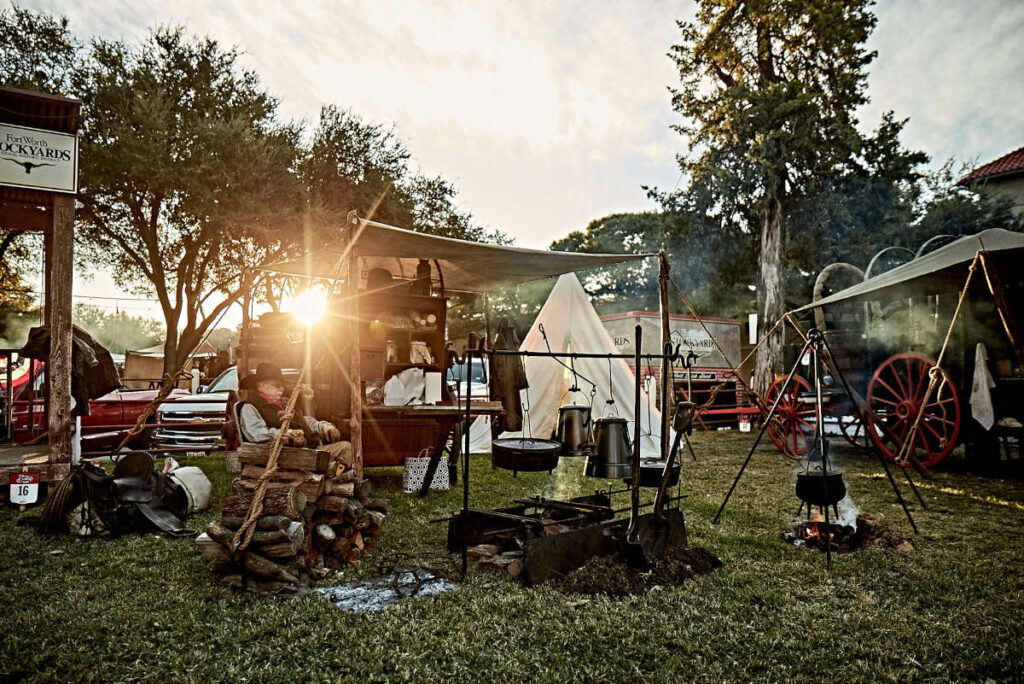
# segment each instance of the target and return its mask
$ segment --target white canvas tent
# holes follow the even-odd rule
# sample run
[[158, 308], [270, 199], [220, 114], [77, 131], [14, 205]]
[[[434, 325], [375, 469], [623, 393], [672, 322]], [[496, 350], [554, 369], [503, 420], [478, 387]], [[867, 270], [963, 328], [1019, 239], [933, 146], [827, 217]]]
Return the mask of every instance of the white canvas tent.
[[[519, 348], [524, 351], [548, 351], [539, 328], [543, 324], [552, 352], [619, 353], [575, 274], [567, 274], [560, 277]], [[548, 438], [556, 429], [559, 405], [570, 403], [584, 403], [584, 398], [589, 398], [590, 386], [581, 380], [580, 386], [587, 396], [577, 395], [571, 400], [567, 391], [572, 381], [570, 372], [551, 358], [526, 357], [524, 362], [530, 389], [522, 391], [523, 405], [529, 407], [528, 420], [524, 416], [524, 432], [535, 437]], [[611, 359], [611, 389], [618, 414], [630, 421], [630, 435], [633, 429], [635, 386], [634, 376], [624, 359]], [[576, 359], [575, 366], [578, 373], [596, 384], [593, 412], [595, 418], [604, 414], [609, 393], [609, 359]], [[660, 413], [647, 393], [641, 392], [641, 457], [646, 458], [660, 458]], [[471, 429], [471, 453], [485, 453], [490, 451], [489, 436], [486, 421], [482, 418], [475, 421]], [[524, 433], [504, 432], [501, 437], [515, 437]]]

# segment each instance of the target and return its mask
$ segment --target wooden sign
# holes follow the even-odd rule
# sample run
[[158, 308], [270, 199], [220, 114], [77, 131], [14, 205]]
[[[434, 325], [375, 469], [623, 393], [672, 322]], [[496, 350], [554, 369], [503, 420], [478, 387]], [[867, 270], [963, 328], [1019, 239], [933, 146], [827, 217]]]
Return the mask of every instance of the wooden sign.
[[40, 476], [39, 472], [16, 472], [10, 474], [10, 492], [9, 497], [12, 504], [26, 505], [35, 503], [38, 499]]
[[0, 122], [0, 185], [73, 194], [77, 192], [78, 152], [78, 135], [31, 128]]

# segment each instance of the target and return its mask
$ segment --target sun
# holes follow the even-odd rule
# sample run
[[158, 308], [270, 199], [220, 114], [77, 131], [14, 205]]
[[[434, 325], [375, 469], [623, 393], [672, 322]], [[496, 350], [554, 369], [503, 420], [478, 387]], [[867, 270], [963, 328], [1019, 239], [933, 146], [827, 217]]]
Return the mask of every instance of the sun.
[[326, 292], [316, 288], [309, 288], [299, 293], [293, 301], [293, 314], [299, 322], [307, 326], [313, 326], [320, 320], [325, 312], [327, 304]]

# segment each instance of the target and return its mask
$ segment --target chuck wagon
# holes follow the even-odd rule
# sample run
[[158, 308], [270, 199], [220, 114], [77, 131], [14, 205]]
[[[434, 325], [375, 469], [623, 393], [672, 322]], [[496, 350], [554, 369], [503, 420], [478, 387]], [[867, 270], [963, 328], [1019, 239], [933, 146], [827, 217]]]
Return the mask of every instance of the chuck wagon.
[[[959, 442], [980, 440], [995, 423], [995, 434], [1020, 436], [1024, 412], [1024, 354], [1016, 322], [1024, 313], [1024, 271], [1019, 267], [1024, 255], [1024, 234], [992, 228], [955, 241], [889, 271], [823, 297], [792, 312], [790, 319], [822, 330], [834, 357], [833, 373], [824, 377], [823, 412], [835, 420], [847, 441], [859, 447], [876, 448], [894, 461], [913, 431], [913, 442], [904, 449], [907, 456], [927, 467], [942, 461]], [[805, 452], [815, 426], [816, 395], [809, 380], [797, 374], [781, 399], [769, 435], [778, 448], [798, 455]], [[866, 409], [862, 414], [834, 373], [841, 372]], [[770, 407], [785, 383], [781, 377], [770, 386], [765, 398]], [[986, 357], [991, 384], [975, 359]], [[920, 413], [918, 430], [911, 428]], [[975, 393], [972, 413], [972, 385]]]

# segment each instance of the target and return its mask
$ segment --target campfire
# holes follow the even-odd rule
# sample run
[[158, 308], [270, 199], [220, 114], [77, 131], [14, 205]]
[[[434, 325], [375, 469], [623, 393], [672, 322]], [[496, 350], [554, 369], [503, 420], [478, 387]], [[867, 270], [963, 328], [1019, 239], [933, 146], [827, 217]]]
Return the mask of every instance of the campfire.
[[832, 523], [825, 523], [823, 517], [816, 514], [811, 520], [800, 522], [791, 530], [782, 534], [783, 540], [795, 546], [839, 553], [844, 553], [866, 549], [893, 550], [902, 553], [909, 553], [915, 550], [908, 536], [890, 529], [886, 522], [866, 514], [856, 515], [854, 524]]

